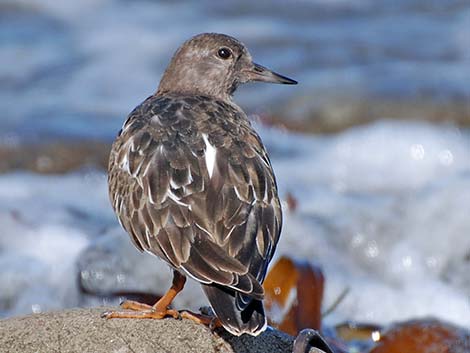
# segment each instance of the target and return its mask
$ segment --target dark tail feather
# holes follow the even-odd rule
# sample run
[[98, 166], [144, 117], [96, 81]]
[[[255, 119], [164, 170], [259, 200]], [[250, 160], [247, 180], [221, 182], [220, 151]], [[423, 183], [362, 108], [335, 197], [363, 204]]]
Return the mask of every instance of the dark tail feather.
[[267, 324], [262, 303], [260, 300], [252, 299], [245, 308], [241, 310], [237, 306], [237, 297], [238, 295], [234, 290], [215, 285], [201, 285], [215, 313], [221, 322], [225, 329], [234, 335], [239, 336], [245, 333], [256, 336], [265, 330]]

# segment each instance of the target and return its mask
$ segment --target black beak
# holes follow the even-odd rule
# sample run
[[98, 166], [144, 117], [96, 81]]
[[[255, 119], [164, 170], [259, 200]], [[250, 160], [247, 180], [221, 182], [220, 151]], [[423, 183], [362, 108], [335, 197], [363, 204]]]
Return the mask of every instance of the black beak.
[[297, 84], [297, 81], [293, 80], [289, 78], [274, 72], [258, 64], [253, 63], [253, 67], [247, 71], [248, 81], [258, 81], [271, 83], [284, 84]]

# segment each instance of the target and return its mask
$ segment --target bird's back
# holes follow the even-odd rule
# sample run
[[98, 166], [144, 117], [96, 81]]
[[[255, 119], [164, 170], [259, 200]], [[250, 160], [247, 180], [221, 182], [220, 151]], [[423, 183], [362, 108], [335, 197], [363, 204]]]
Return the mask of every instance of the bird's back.
[[109, 167], [109, 192], [113, 207], [120, 221], [138, 248], [159, 256], [171, 265], [201, 282], [210, 302], [223, 323], [224, 315], [229, 322], [225, 322], [235, 334], [250, 330], [262, 330], [265, 322], [261, 301], [264, 293], [261, 285], [278, 240], [281, 226], [281, 212], [274, 175], [269, 159], [259, 137], [252, 128], [245, 114], [235, 104], [204, 96], [167, 95], [149, 97], [130, 114], [112, 148]]

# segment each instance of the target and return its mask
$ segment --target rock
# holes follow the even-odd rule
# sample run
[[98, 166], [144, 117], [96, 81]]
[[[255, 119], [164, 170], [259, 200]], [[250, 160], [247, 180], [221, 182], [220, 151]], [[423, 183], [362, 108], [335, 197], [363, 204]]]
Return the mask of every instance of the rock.
[[396, 353], [409, 352], [432, 353], [466, 353], [470, 352], [470, 331], [436, 319], [426, 318], [428, 319], [420, 319], [397, 323], [381, 333], [376, 345], [369, 353]]
[[50, 174], [65, 173], [72, 170], [89, 167], [106, 169], [111, 143], [91, 140], [85, 140], [83, 141], [49, 141], [43, 144], [5, 145], [0, 143], [0, 173], [4, 173], [13, 170], [29, 170], [37, 173]]
[[395, 97], [388, 95], [379, 95], [362, 94], [365, 92], [339, 92], [336, 86], [333, 92], [324, 91], [312, 95], [312, 91], [308, 89], [285, 102], [277, 111], [277, 115], [264, 118], [266, 122], [276, 125], [280, 125], [289, 130], [314, 133], [332, 133], [342, 131], [351, 127], [367, 124], [380, 119], [386, 119], [408, 121], [419, 121], [435, 123], [445, 123], [467, 128], [470, 124], [470, 104], [467, 97], [457, 97], [445, 99], [438, 99], [430, 97]]
[[265, 306], [266, 312], [270, 325], [282, 331], [294, 336], [298, 334], [302, 329], [311, 328], [319, 330], [321, 327], [321, 308], [323, 296], [324, 284], [324, 277], [321, 268], [306, 262], [298, 261], [283, 255], [276, 263], [269, 272], [264, 282], [263, 286], [265, 290]]
[[111, 309], [102, 307], [89, 309], [75, 309], [37, 314], [0, 320], [0, 352], [43, 353], [55, 352], [60, 353], [90, 352], [97, 353], [188, 353], [192, 352], [199, 353], [262, 353], [266, 352], [277, 353], [292, 353], [293, 337], [273, 329], [269, 329], [258, 337], [246, 335], [235, 337], [222, 330], [213, 333], [206, 327], [187, 320], [176, 320], [171, 318], [160, 320], [115, 319], [107, 320], [100, 317], [101, 313]]

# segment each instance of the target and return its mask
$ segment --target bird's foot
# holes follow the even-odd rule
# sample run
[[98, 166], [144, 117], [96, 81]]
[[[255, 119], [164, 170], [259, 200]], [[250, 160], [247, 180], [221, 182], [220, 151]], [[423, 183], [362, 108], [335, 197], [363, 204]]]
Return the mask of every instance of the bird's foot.
[[152, 310], [153, 307], [150, 305], [142, 303], [135, 301], [127, 300], [123, 300], [125, 301], [121, 302], [120, 306], [122, 309], [136, 311], [141, 311]]
[[129, 301], [127, 300], [121, 303], [121, 308], [128, 311], [111, 311], [105, 312], [100, 316], [107, 319], [118, 318], [125, 318], [148, 319], [161, 319], [167, 317], [180, 318], [180, 315], [178, 311], [172, 309], [164, 308], [159, 307], [158, 305], [152, 306], [134, 301]]
[[185, 310], [179, 312], [175, 310], [166, 308], [167, 309], [158, 308], [156, 305], [152, 306], [134, 301], [125, 300], [121, 303], [120, 307], [126, 311], [109, 311], [102, 313], [101, 317], [108, 319], [119, 318], [151, 319], [161, 319], [167, 317], [172, 317], [176, 319], [187, 319], [199, 324], [203, 324], [213, 330], [222, 326], [220, 321], [215, 315], [200, 314]]
[[167, 317], [179, 318], [180, 316], [178, 312], [169, 308], [168, 310], [162, 311], [149, 310], [141, 311], [109, 311], [102, 313], [101, 317], [108, 319], [120, 318], [139, 319], [161, 319]]
[[184, 310], [179, 312], [181, 318], [190, 320], [196, 323], [201, 324], [208, 326], [211, 330], [215, 330], [217, 328], [222, 327], [222, 325], [219, 319], [215, 316], [202, 314], [198, 314], [190, 311]]
[[187, 319], [199, 324], [203, 324], [213, 330], [223, 326], [217, 317], [211, 315], [199, 314], [186, 310], [178, 311], [171, 309], [162, 310], [152, 306], [134, 301], [124, 301], [120, 306], [127, 311], [109, 311], [102, 313], [101, 317], [108, 319], [119, 318], [151, 319], [161, 319], [165, 317], [172, 317], [176, 319]]

